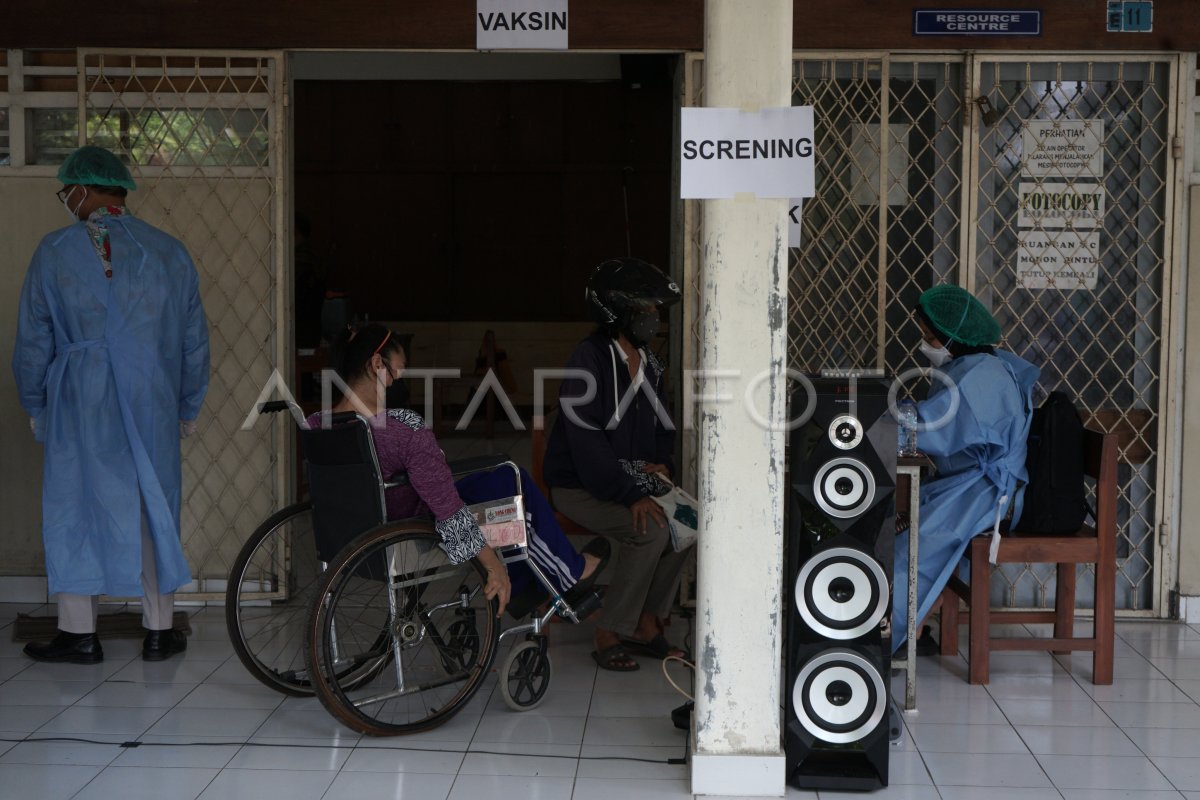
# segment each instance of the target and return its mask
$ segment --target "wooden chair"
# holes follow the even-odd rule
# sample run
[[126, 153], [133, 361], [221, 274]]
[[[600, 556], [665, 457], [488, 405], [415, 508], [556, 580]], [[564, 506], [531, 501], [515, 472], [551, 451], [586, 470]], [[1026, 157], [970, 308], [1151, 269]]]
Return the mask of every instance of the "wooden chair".
[[[991, 611], [989, 597], [991, 568], [988, 559], [990, 532], [978, 536], [969, 543], [970, 585], [953, 576], [941, 596], [941, 655], [957, 654], [960, 617], [969, 625], [969, 683], [986, 685], [989, 680], [989, 656], [993, 650], [1049, 651], [1061, 653], [1077, 650], [1093, 652], [1093, 683], [1105, 685], [1113, 683], [1116, 553], [1117, 468], [1118, 436], [1085, 430], [1085, 474], [1096, 480], [1096, 527], [1085, 526], [1074, 534], [1057, 536], [1011, 532], [1001, 538], [997, 563], [1055, 563], [1057, 567], [1057, 586], [1054, 609], [1041, 611]], [[1073, 637], [1077, 563], [1095, 563], [1094, 626], [1092, 637]], [[990, 637], [991, 623], [1054, 623], [1053, 638]], [[969, 612], [959, 611], [959, 598], [967, 602]]]

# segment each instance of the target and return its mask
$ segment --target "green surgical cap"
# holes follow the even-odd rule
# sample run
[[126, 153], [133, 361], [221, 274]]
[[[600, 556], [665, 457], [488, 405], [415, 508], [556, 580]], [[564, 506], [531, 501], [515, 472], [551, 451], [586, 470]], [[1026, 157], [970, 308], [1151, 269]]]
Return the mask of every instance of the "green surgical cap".
[[1000, 326], [981, 302], [964, 289], [953, 285], [937, 285], [923, 292], [919, 299], [919, 306], [940, 333], [947, 335], [953, 340], [969, 346], [993, 345], [999, 341], [1001, 334]]
[[131, 191], [136, 189], [136, 185], [128, 169], [114, 154], [103, 148], [95, 146], [84, 146], [70, 154], [60, 168], [57, 175], [58, 180], [65, 185], [85, 185], [115, 187], [120, 187]]

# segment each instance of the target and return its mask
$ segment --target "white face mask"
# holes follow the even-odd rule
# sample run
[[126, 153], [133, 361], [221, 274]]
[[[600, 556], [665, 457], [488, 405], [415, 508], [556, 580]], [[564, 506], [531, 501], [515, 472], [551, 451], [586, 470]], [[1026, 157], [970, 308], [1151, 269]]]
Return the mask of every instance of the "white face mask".
[[81, 221], [77, 213], [87, 199], [87, 187], [83, 187], [83, 195], [80, 200], [76, 205], [73, 211], [69, 204], [72, 192], [63, 198], [63, 206], [71, 222]]
[[919, 347], [921, 353], [927, 357], [934, 367], [941, 367], [954, 357], [944, 346], [935, 348], [926, 341], [922, 341]]

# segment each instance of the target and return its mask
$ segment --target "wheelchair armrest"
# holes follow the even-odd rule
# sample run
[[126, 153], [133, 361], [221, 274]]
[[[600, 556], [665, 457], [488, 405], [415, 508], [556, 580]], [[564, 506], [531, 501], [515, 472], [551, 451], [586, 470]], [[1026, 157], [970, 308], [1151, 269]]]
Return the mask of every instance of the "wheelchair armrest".
[[384, 485], [384, 489], [390, 489], [410, 484], [410, 479], [406, 471], [401, 470], [386, 479]]
[[493, 470], [511, 462], [510, 457], [506, 454], [489, 454], [489, 455], [460, 459], [448, 462], [448, 466], [454, 476], [464, 475], [469, 473]]

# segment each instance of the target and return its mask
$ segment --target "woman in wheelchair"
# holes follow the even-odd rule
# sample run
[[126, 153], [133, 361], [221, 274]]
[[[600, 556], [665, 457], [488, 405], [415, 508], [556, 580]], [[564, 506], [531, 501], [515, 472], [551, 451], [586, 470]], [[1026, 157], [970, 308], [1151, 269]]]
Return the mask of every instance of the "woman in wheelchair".
[[[455, 482], [442, 450], [421, 416], [408, 409], [386, 409], [384, 390], [400, 377], [407, 363], [403, 348], [392, 332], [382, 325], [370, 324], [355, 331], [345, 331], [333, 345], [332, 365], [349, 389], [329, 412], [318, 412], [307, 419], [310, 426], [320, 427], [324, 414], [355, 410], [370, 420], [375, 449], [383, 475], [407, 472], [409, 484], [389, 489], [386, 495], [388, 519], [402, 519], [427, 514], [434, 518], [436, 530], [450, 559], [458, 563], [477, 556], [487, 571], [486, 598], [499, 598], [499, 610], [502, 614], [511, 597], [516, 598], [509, 613], [522, 617], [544, 594], [525, 562], [510, 563], [507, 570], [492, 549], [486, 546], [482, 531], [465, 505], [513, 495], [512, 475], [503, 470], [473, 474]], [[553, 510], [530, 476], [521, 470], [526, 509], [531, 518], [528, 546], [529, 558], [569, 601], [587, 591], [607, 557], [609, 545], [601, 536], [589, 543], [582, 554], [575, 551], [555, 519]]]

